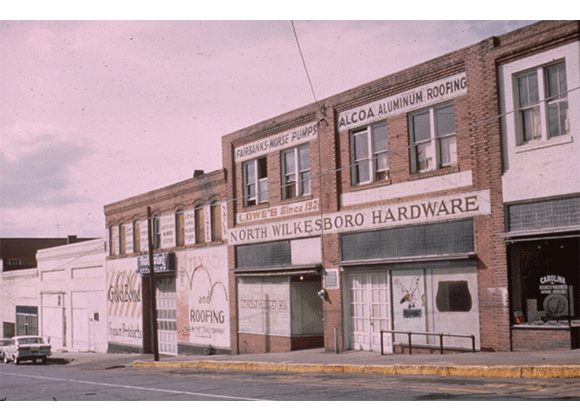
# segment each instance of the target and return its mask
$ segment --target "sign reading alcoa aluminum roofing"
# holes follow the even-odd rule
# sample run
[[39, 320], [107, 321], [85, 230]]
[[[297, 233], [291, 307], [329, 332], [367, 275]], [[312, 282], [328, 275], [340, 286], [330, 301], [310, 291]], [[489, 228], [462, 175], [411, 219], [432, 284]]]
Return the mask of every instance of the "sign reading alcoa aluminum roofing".
[[323, 230], [326, 233], [337, 233], [389, 228], [404, 225], [444, 221], [491, 214], [490, 190], [477, 191], [380, 206], [375, 206], [364, 209], [349, 211], [345, 211], [276, 222], [249, 227], [241, 227], [228, 230], [228, 238], [229, 244], [236, 245], [245, 243], [262, 242], [313, 236], [319, 236]]
[[318, 127], [316, 122], [310, 124], [301, 126], [273, 136], [250, 143], [236, 148], [234, 151], [235, 162], [237, 162], [261, 156], [273, 151], [282, 149], [306, 142], [317, 137]]
[[337, 123], [339, 131], [343, 131], [367, 124], [400, 114], [448, 100], [466, 94], [467, 90], [466, 79], [466, 74], [463, 72], [414, 89], [409, 90], [365, 105], [342, 112], [338, 115], [338, 119]]

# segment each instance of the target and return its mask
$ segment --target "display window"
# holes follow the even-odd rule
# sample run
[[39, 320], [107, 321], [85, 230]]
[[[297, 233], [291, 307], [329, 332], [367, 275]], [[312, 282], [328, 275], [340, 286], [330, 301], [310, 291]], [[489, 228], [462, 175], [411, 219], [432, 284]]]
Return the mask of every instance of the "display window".
[[570, 321], [578, 318], [579, 292], [579, 238], [536, 240], [511, 244], [509, 250], [511, 263], [510, 268], [512, 323], [518, 325], [569, 325]]

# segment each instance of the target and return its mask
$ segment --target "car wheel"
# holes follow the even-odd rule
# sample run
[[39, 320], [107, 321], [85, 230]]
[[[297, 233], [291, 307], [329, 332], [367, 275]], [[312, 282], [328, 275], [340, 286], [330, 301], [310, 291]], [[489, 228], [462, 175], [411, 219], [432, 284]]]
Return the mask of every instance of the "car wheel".
[[9, 363], [10, 360], [9, 359], [7, 355], [6, 354], [3, 356], [3, 360], [5, 364]]
[[42, 364], [46, 364], [47, 362], [47, 357], [43, 357], [40, 359]]
[[18, 358], [14, 358], [14, 362], [16, 365], [20, 364], [20, 360]]

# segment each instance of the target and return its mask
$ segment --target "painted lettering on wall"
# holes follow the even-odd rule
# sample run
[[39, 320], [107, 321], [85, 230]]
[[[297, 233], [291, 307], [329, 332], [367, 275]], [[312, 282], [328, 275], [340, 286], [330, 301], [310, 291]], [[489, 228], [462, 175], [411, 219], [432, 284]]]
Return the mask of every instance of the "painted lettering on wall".
[[382, 229], [393, 226], [436, 221], [449, 220], [486, 214], [490, 214], [489, 190], [480, 191], [430, 199], [426, 200], [401, 203], [392, 205], [372, 207], [357, 211], [332, 213], [321, 217], [313, 216], [289, 221], [275, 222], [254, 227], [242, 227], [229, 230], [229, 241], [233, 244], [248, 243], [262, 241], [313, 236], [319, 235], [323, 231], [327, 233], [337, 233], [368, 229]]
[[270, 219], [292, 215], [306, 214], [310, 212], [319, 211], [319, 199], [315, 199], [287, 205], [276, 206], [258, 210], [243, 212], [237, 214], [237, 223], [240, 223]]
[[347, 130], [359, 126], [364, 125], [393, 116], [404, 113], [463, 95], [467, 93], [466, 73], [461, 73], [456, 75], [392, 96], [347, 111], [341, 112], [338, 116], [338, 124], [339, 131]]
[[316, 136], [318, 131], [317, 123], [313, 123], [280, 133], [268, 138], [259, 140], [255, 142], [236, 148], [234, 152], [234, 157], [236, 162], [260, 156], [268, 153], [272, 151], [278, 150], [308, 141], [317, 137]]

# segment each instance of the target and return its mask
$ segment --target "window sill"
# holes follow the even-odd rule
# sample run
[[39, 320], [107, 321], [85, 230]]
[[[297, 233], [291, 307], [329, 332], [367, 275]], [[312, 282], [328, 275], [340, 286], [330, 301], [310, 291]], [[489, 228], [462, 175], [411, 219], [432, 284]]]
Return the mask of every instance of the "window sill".
[[383, 180], [370, 182], [362, 184], [355, 185], [351, 185], [351, 187], [350, 191], [356, 191], [383, 186], [392, 184], [392, 181], [390, 177], [388, 178]]
[[449, 166], [429, 171], [420, 172], [412, 173], [410, 176], [409, 180], [414, 180], [426, 178], [454, 173], [459, 172], [460, 168], [458, 164], [453, 165]]
[[312, 200], [314, 195], [310, 194], [306, 195], [290, 198], [280, 200], [282, 205], [287, 205], [295, 203], [310, 200]]
[[573, 141], [573, 135], [566, 135], [558, 137], [547, 140], [543, 139], [538, 140], [525, 144], [516, 146], [516, 153], [523, 153], [560, 145], [572, 143]]
[[551, 324], [515, 324], [510, 327], [513, 329], [540, 329], [544, 330], [549, 329], [570, 329], [570, 326], [566, 320], [565, 323]]

